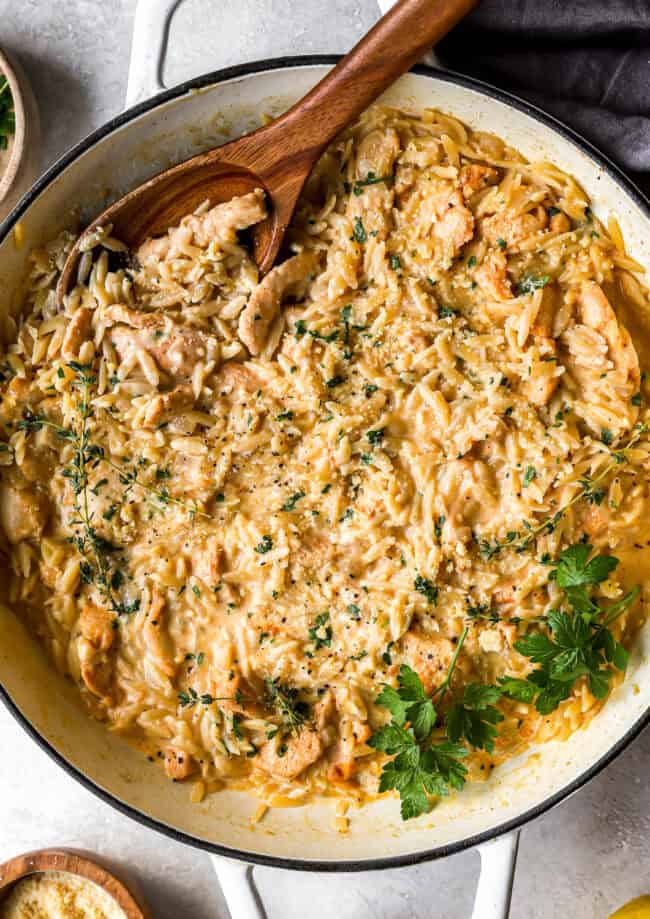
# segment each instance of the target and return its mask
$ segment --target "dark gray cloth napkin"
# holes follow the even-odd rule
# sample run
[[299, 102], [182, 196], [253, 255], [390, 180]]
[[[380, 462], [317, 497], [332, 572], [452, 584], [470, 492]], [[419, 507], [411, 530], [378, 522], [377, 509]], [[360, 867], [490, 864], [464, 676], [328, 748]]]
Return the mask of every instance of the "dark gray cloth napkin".
[[630, 174], [648, 193], [650, 189], [650, 0], [483, 0], [479, 7], [436, 48], [441, 62], [448, 68], [477, 77], [523, 97], [554, 115], [591, 141]]

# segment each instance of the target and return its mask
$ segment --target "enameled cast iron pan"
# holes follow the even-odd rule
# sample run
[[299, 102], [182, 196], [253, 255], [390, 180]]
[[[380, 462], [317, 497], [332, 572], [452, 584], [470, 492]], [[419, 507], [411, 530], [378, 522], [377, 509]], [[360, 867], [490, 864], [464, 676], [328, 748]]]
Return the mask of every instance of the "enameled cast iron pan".
[[[502, 919], [507, 916], [518, 829], [578, 789], [608, 764], [644, 728], [650, 709], [650, 622], [640, 639], [623, 686], [617, 687], [602, 714], [564, 743], [549, 743], [496, 770], [487, 782], [472, 784], [417, 821], [400, 822], [397, 800], [381, 800], [353, 813], [348, 835], [335, 831], [331, 801], [270, 811], [260, 825], [250, 824], [258, 802], [244, 793], [222, 792], [197, 805], [189, 804], [187, 788], [170, 782], [158, 768], [83, 713], [72, 687], [58, 677], [11, 611], [0, 608], [0, 695], [20, 725], [70, 774], [117, 809], [153, 829], [213, 854], [222, 885], [236, 919], [263, 915], [246, 867], [252, 863], [316, 871], [360, 871], [414, 864], [480, 845], [483, 865], [474, 919]], [[165, 167], [255, 127], [263, 114], [278, 114], [304, 94], [335, 63], [333, 57], [300, 57], [263, 61], [214, 72], [162, 92], [159, 78], [169, 19], [179, 0], [141, 0], [136, 16], [127, 111], [85, 139], [56, 163], [22, 200], [0, 228], [0, 289], [4, 308], [15, 300], [30, 248], [51, 238], [62, 228], [93, 217], [107, 202]], [[596, 214], [603, 219], [612, 211], [618, 218], [631, 256], [650, 268], [650, 204], [622, 173], [587, 143], [551, 117], [505, 93], [459, 75], [418, 67], [391, 88], [385, 101], [409, 109], [435, 107], [451, 113], [475, 128], [494, 132], [532, 159], [549, 158], [578, 179], [591, 197]], [[25, 239], [18, 248], [13, 230], [20, 221]]]

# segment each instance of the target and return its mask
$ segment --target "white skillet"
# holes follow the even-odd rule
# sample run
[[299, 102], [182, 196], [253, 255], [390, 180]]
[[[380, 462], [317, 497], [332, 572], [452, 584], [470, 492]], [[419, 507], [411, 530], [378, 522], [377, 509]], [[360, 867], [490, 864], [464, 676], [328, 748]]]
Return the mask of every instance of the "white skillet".
[[[170, 783], [158, 768], [85, 715], [71, 686], [52, 674], [52, 668], [13, 614], [0, 606], [0, 695], [22, 726], [68, 772], [110, 804], [140, 822], [185, 843], [210, 852], [234, 919], [258, 919], [264, 913], [252, 883], [250, 865], [257, 863], [299, 870], [332, 871], [370, 871], [436, 859], [477, 845], [483, 863], [472, 919], [505, 919], [508, 913], [519, 827], [577, 790], [617, 755], [646, 724], [650, 702], [650, 624], [633, 655], [627, 679], [614, 693], [601, 715], [564, 743], [549, 743], [496, 770], [486, 783], [475, 783], [416, 822], [401, 823], [396, 800], [381, 800], [352, 814], [350, 833], [340, 836], [333, 827], [334, 803], [321, 801], [304, 807], [271, 810], [260, 824], [250, 822], [257, 805], [250, 796], [230, 791], [214, 795], [198, 806], [189, 804], [187, 787]], [[278, 114], [306, 92], [334, 62], [331, 57], [290, 58], [228, 68], [163, 92], [161, 76], [171, 15], [181, 0], [139, 0], [136, 15], [126, 111], [66, 154], [35, 186], [0, 227], [0, 289], [7, 291], [6, 304], [17, 298], [29, 248], [48, 239], [77, 216], [86, 221], [112, 199], [172, 163], [255, 127], [263, 114]], [[402, 78], [385, 96], [389, 103], [416, 110], [430, 105], [450, 112], [473, 127], [497, 133], [532, 159], [550, 158], [577, 177], [591, 196], [599, 217], [615, 211], [632, 255], [649, 266], [650, 210], [647, 202], [611, 163], [557, 122], [509, 95], [458, 75], [422, 68]]]

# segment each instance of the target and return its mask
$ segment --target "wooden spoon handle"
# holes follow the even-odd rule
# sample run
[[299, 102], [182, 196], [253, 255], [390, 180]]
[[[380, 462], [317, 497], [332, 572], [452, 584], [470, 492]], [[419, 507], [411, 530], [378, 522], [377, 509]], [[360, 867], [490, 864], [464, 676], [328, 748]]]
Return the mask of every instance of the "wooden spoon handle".
[[304, 163], [308, 157], [313, 163], [331, 140], [345, 127], [352, 122], [389, 86], [420, 59], [438, 41], [446, 34], [477, 4], [478, 0], [400, 0], [338, 64], [328, 75], [275, 123], [282, 126], [284, 137], [282, 155], [284, 162], [293, 155]]

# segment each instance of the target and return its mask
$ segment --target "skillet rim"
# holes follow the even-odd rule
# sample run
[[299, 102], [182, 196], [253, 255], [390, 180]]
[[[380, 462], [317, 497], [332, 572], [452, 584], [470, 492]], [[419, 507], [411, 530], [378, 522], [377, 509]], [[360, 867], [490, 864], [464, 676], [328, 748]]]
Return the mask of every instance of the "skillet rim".
[[[86, 789], [122, 814], [178, 842], [218, 855], [253, 864], [284, 869], [326, 873], [372, 871], [408, 866], [439, 859], [462, 852], [516, 830], [547, 812], [583, 787], [618, 757], [650, 721], [650, 706], [612, 747], [574, 780], [523, 813], [490, 829], [441, 846], [404, 855], [340, 861], [305, 860], [248, 852], [204, 840], [149, 816], [97, 784], [55, 749], [20, 710], [0, 680], [0, 699], [18, 723], [45, 753]], [[131, 121], [163, 104], [196, 90], [258, 73], [312, 66], [335, 65], [343, 55], [320, 54], [270, 58], [220, 69], [185, 81], [146, 100], [117, 115], [89, 134], [58, 159], [20, 200], [0, 226], [0, 244], [39, 195], [70, 165], [97, 142]], [[518, 96], [466, 75], [417, 65], [410, 72], [433, 79], [462, 86], [520, 111], [561, 136], [576, 146], [601, 168], [644, 213], [650, 224], [650, 201], [619, 167], [592, 144], [558, 119]]]

